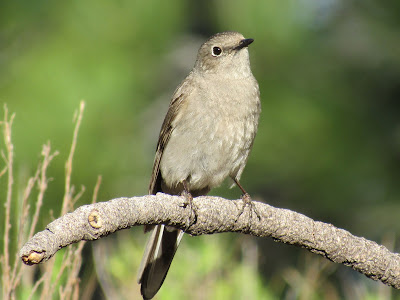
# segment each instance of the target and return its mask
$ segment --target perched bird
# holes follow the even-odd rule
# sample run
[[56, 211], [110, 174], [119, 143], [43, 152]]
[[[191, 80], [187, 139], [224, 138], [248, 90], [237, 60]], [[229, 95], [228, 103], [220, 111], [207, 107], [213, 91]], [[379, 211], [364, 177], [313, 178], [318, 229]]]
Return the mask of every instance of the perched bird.
[[[213, 35], [200, 47], [194, 67], [190, 73], [175, 90], [160, 132], [149, 189], [150, 194], [161, 192], [173, 195], [185, 194], [188, 198], [207, 194], [211, 189], [218, 186], [228, 177], [232, 178], [249, 201], [249, 196], [238, 182], [246, 164], [257, 131], [259, 116], [261, 110], [258, 84], [251, 71], [250, 66], [248, 47], [254, 39], [246, 39], [239, 32], [224, 32]], [[144, 253], [138, 277], [143, 299], [152, 299], [163, 283], [183, 234], [182, 230], [162, 225], [148, 226], [152, 231]]]

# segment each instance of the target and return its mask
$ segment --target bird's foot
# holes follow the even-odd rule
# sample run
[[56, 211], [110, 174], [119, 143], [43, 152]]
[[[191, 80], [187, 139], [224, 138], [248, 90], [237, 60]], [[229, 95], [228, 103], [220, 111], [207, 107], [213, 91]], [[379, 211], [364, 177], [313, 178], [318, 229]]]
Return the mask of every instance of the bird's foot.
[[195, 206], [193, 202], [193, 197], [189, 191], [188, 193], [185, 189], [181, 194], [185, 199], [183, 206], [186, 210], [186, 208], [190, 210], [190, 214], [186, 222], [186, 229], [187, 229], [192, 225], [196, 223], [197, 219], [196, 207]]
[[262, 219], [255, 206], [255, 205], [250, 196], [248, 193], [244, 193], [241, 198], [241, 199], [243, 202], [243, 204], [241, 208], [237, 217], [238, 220], [240, 217], [244, 212], [247, 206], [248, 208], [249, 206], [250, 218], [252, 217], [253, 213], [257, 216], [258, 220]]

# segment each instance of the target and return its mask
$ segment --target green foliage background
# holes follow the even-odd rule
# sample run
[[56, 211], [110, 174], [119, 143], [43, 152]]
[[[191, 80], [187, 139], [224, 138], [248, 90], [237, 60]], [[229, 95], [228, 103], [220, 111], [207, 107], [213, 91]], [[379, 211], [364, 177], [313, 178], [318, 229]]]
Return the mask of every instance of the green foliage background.
[[[181, 0], [117, 1], [28, 1], [0, 2], [0, 103], [7, 103], [10, 111], [16, 113], [13, 135], [16, 155], [16, 169], [21, 182], [34, 170], [43, 143], [49, 141], [61, 153], [51, 166], [49, 175], [53, 177], [42, 214], [42, 228], [50, 219], [48, 210], [59, 211], [63, 190], [64, 162], [69, 150], [73, 124], [72, 116], [82, 98], [87, 102], [74, 163], [74, 182], [91, 190], [99, 173], [103, 176], [99, 202], [122, 196], [146, 194], [158, 132], [173, 90], [191, 68], [198, 48], [207, 37], [216, 32], [234, 30], [256, 40], [250, 47], [252, 68], [260, 85], [263, 109], [258, 135], [242, 181], [252, 196], [276, 206], [289, 208], [379, 242], [389, 235], [392, 242], [398, 240], [400, 201], [400, 38], [400, 8], [398, 2], [324, 0], [274, 1], [185, 1]], [[275, 244], [268, 240], [252, 241], [234, 234], [215, 237], [185, 238], [159, 299], [175, 299], [178, 289], [182, 297], [189, 297], [181, 286], [192, 287], [197, 299], [249, 299], [241, 293], [249, 277], [254, 285], [252, 299], [299, 298], [301, 294], [285, 276], [285, 269], [303, 271], [304, 250]], [[144, 242], [140, 229], [128, 234], [120, 234], [120, 247], [105, 240], [104, 245], [113, 244], [108, 266], [113, 276], [123, 278], [115, 285], [128, 286], [138, 293], [133, 283]], [[333, 289], [339, 297], [349, 297], [345, 284], [362, 285], [372, 298], [380, 287], [347, 269], [338, 266], [336, 272], [328, 271], [329, 280], [313, 284], [313, 299], [319, 299]], [[241, 243], [253, 243], [259, 254], [257, 262], [249, 271]], [[228, 190], [227, 184], [211, 193], [232, 198], [240, 197], [237, 189]], [[89, 194], [78, 205], [90, 202]], [[96, 295], [103, 295], [98, 287]], [[93, 255], [87, 250], [88, 260]]]

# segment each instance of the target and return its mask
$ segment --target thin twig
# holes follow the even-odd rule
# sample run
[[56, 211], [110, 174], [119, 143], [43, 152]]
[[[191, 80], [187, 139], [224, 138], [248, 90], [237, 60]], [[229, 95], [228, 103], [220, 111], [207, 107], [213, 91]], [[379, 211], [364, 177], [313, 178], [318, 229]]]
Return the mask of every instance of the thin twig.
[[42, 151], [43, 161], [41, 165], [39, 178], [38, 183], [38, 187], [39, 191], [36, 202], [36, 207], [35, 212], [33, 216], [32, 222], [29, 234], [29, 238], [32, 236], [35, 230], [37, 223], [39, 219], [40, 210], [43, 204], [44, 195], [47, 189], [48, 184], [48, 180], [46, 174], [49, 165], [55, 156], [59, 154], [56, 150], [52, 155], [51, 152], [50, 142], [46, 143], [48, 144], [43, 145]]
[[7, 166], [5, 166], [0, 172], [0, 177], [2, 177], [7, 171]]
[[73, 136], [71, 147], [69, 155], [65, 165], [65, 190], [62, 207], [61, 214], [62, 215], [66, 214], [71, 208], [72, 210], [71, 203], [72, 196], [71, 191], [71, 183], [72, 165], [73, 157], [75, 152], [77, 141], [79, 129], [83, 115], [84, 108], [85, 106], [85, 102], [81, 100], [79, 109], [76, 120], [76, 123], [74, 131]]
[[97, 179], [94, 189], [92, 199], [92, 203], [96, 203], [97, 201], [98, 194], [100, 187], [102, 179], [102, 177], [100, 174], [97, 178]]
[[69, 248], [68, 250], [64, 252], [64, 254], [61, 265], [56, 277], [53, 282], [51, 286], [50, 290], [54, 292], [55, 288], [60, 280], [62, 275], [64, 274], [65, 269], [67, 269], [71, 262], [71, 251]]
[[73, 208], [78, 200], [79, 200], [84, 193], [86, 189], [85, 186], [81, 185], [81, 188], [79, 192], [71, 199], [71, 203], [70, 204], [71, 208]]
[[73, 294], [75, 294], [74, 291], [78, 277], [82, 261], [82, 255], [81, 255], [85, 242], [83, 242], [76, 246], [76, 250], [74, 252], [74, 247], [70, 247], [68, 255], [70, 261], [70, 257], [72, 257], [72, 263], [68, 263], [69, 270], [68, 273], [69, 275], [66, 283], [64, 287], [60, 287], [60, 300], [67, 299], [71, 299]]
[[33, 299], [32, 298], [34, 295], [36, 291], [40, 285], [41, 284], [42, 284], [45, 279], [45, 274], [46, 274], [48, 273], [44, 273], [39, 280], [36, 281], [35, 284], [32, 289], [27, 300]]
[[5, 206], [4, 234], [4, 249], [3, 256], [1, 261], [2, 265], [2, 269], [3, 277], [2, 275], [3, 287], [3, 299], [8, 299], [11, 291], [9, 255], [9, 242], [11, 225], [10, 223], [11, 207], [12, 193], [14, 180], [13, 169], [13, 162], [14, 150], [11, 137], [11, 130], [15, 114], [10, 115], [12, 116], [8, 120], [8, 109], [6, 105], [4, 105], [4, 120], [2, 123], [3, 127], [4, 140], [7, 153], [3, 157], [7, 166], [8, 175], [7, 182], [7, 192]]
[[[41, 165], [41, 163], [39, 163], [34, 176], [30, 177], [24, 190], [20, 211], [20, 217], [18, 223], [18, 231], [17, 246], [18, 248], [22, 247], [25, 229], [29, 215], [29, 207], [28, 200], [33, 188], [39, 177]], [[11, 280], [12, 284], [12, 289], [15, 290], [20, 281], [22, 274], [22, 266], [21, 266], [18, 253], [16, 253], [13, 268], [13, 272]]]

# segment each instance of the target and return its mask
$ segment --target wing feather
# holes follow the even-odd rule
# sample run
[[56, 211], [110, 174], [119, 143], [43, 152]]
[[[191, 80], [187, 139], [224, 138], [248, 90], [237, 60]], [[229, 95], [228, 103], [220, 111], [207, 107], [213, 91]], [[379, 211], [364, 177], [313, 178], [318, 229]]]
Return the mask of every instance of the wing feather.
[[174, 129], [173, 126], [173, 122], [177, 117], [181, 107], [185, 102], [191, 92], [188, 88], [190, 85], [190, 74], [183, 82], [183, 84], [177, 88], [171, 101], [169, 107], [168, 111], [162, 125], [158, 140], [157, 147], [150, 181], [149, 188], [149, 194], [155, 194], [162, 191], [161, 188], [161, 184], [162, 178], [160, 172], [160, 164], [164, 150], [167, 145], [171, 135]]

